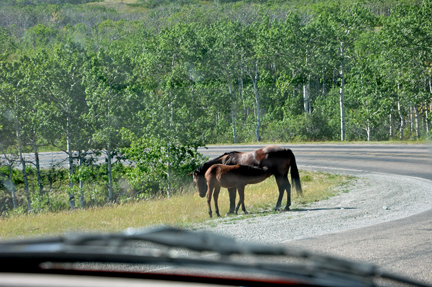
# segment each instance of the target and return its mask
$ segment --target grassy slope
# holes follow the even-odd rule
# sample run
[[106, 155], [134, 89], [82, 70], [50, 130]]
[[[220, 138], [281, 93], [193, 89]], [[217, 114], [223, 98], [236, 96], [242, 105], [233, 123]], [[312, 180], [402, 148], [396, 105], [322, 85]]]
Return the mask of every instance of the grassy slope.
[[[119, 205], [68, 212], [23, 215], [0, 219], [0, 239], [27, 236], [34, 236], [52, 234], [59, 234], [71, 231], [117, 231], [132, 227], [140, 227], [164, 224], [168, 225], [185, 226], [203, 222], [212, 224], [208, 217], [206, 200], [199, 197], [195, 189], [188, 192], [168, 198], [155, 199], [139, 203]], [[301, 177], [304, 193], [304, 197], [298, 197], [294, 191], [292, 208], [303, 206], [316, 201], [325, 199], [336, 194], [335, 188], [349, 182], [350, 177], [323, 173], [301, 171]], [[271, 178], [259, 184], [247, 186], [245, 194], [245, 205], [251, 216], [261, 216], [272, 212], [277, 198], [277, 188], [275, 180]], [[229, 208], [229, 201], [226, 189], [222, 189], [219, 201], [220, 214], [225, 214]], [[239, 217], [241, 215], [232, 215]]]

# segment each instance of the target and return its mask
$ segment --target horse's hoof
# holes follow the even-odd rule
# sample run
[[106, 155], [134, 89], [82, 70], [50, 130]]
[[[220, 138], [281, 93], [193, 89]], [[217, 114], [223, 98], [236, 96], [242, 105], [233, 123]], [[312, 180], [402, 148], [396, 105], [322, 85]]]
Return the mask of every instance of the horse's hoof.
[[290, 211], [290, 207], [285, 207], [284, 211], [285, 210], [286, 211]]
[[243, 212], [246, 214], [248, 214], [248, 212], [246, 211]]
[[281, 209], [281, 207], [276, 207], [275, 206], [274, 211], [280, 211]]

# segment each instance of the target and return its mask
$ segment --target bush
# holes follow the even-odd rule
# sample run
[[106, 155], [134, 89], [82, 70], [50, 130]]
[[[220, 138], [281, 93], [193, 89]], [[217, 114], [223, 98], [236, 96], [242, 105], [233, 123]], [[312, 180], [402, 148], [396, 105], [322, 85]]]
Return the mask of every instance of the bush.
[[[4, 189], [6, 188], [5, 183], [9, 182], [9, 167], [5, 166], [1, 166], [3, 167], [0, 167], [0, 189]], [[13, 169], [12, 172], [12, 177], [14, 185], [22, 184], [23, 182], [22, 174], [20, 170], [16, 169]]]
[[135, 166], [127, 171], [129, 185], [139, 194], [150, 195], [160, 192], [169, 195], [179, 190], [184, 186], [184, 182], [188, 180], [188, 174], [202, 164], [205, 159], [197, 151], [200, 143], [190, 144], [183, 144], [154, 139], [149, 139], [145, 137], [139, 138], [134, 138], [130, 135], [132, 139], [130, 147], [122, 150], [127, 159], [131, 160]]

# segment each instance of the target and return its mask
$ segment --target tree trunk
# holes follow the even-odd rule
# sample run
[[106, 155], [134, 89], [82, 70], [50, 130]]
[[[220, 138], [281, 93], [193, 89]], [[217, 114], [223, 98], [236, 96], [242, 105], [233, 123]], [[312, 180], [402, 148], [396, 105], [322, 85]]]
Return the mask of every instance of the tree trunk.
[[39, 157], [38, 148], [36, 141], [36, 137], [37, 136], [33, 135], [33, 145], [35, 156], [35, 162], [37, 178], [39, 191], [42, 196], [43, 188], [41, 179], [40, 166], [40, 161]]
[[242, 101], [243, 109], [244, 112], [243, 117], [246, 122], [248, 115], [249, 112], [248, 109], [245, 104], [245, 99], [243, 93], [244, 89], [243, 80], [243, 68], [241, 64], [240, 63], [240, 68], [239, 85], [239, 95]]
[[404, 137], [404, 130], [405, 124], [404, 117], [402, 113], [402, 109], [399, 100], [398, 102], [398, 111], [400, 118], [400, 140], [402, 141]]
[[415, 121], [416, 135], [416, 139], [419, 140], [420, 138], [420, 126], [419, 121], [420, 123], [419, 117], [419, 113], [417, 105], [416, 105], [412, 108], [414, 108], [415, 116]]
[[303, 85], [303, 89], [304, 105], [304, 112], [310, 114], [311, 112], [310, 92], [310, 79], [311, 75], [309, 74], [307, 77], [307, 81], [305, 85]]
[[426, 133], [426, 137], [429, 133], [429, 121], [428, 116], [429, 118], [429, 113], [427, 101], [425, 101], [425, 112], [424, 117], [425, 123]]
[[322, 97], [325, 98], [326, 94], [325, 83], [326, 79], [325, 78], [325, 69], [323, 69], [322, 72], [322, 83], [323, 81], [322, 86]]
[[70, 192], [69, 196], [70, 208], [73, 209], [75, 208], [75, 199], [74, 194], [72, 190], [73, 184], [72, 180], [73, 168], [73, 153], [71, 145], [71, 141], [70, 130], [71, 129], [70, 124], [70, 118], [68, 115], [67, 120], [67, 132], [66, 130], [67, 144], [68, 164], [68, 172], [69, 182]]
[[234, 102], [234, 97], [231, 84], [231, 80], [230, 76], [228, 72], [225, 67], [225, 70], [227, 78], [228, 86], [231, 102], [231, 115], [232, 123], [233, 137], [234, 143], [237, 143], [236, 127], [235, 123], [235, 119]]
[[389, 120], [389, 139], [392, 139], [393, 137], [393, 123], [392, 118], [392, 114], [390, 111]]
[[258, 91], [257, 84], [259, 74], [258, 71], [258, 65], [259, 61], [257, 60], [255, 64], [255, 71], [254, 75], [249, 71], [247, 69], [247, 72], [251, 79], [253, 83], [254, 89], [255, 98], [256, 102], [256, 114], [257, 118], [256, 133], [256, 138], [258, 142], [261, 140], [259, 133], [260, 125], [261, 125], [260, 112], [260, 107]]
[[22, 152], [22, 145], [20, 132], [18, 127], [16, 130], [17, 139], [18, 143], [18, 147], [20, 162], [22, 166], [22, 171], [25, 188], [27, 203], [28, 212], [32, 211], [31, 210], [31, 202], [29, 193], [29, 189], [28, 180], [26, 172], [26, 163], [23, 157]]
[[340, 48], [341, 58], [340, 75], [341, 79], [340, 90], [340, 110], [341, 128], [341, 141], [345, 141], [345, 124], [344, 105], [344, 51], [343, 42], [341, 42]]
[[17, 207], [15, 191], [15, 187], [13, 181], [13, 173], [12, 164], [9, 164], [8, 166], [9, 172], [10, 186], [12, 195], [13, 207], [15, 210]]
[[414, 119], [413, 115], [414, 113], [412, 105], [409, 109], [409, 115], [410, 131], [410, 139], [414, 129], [413, 123], [414, 123], [413, 117]]
[[[80, 192], [80, 205], [83, 210], [84, 207], [84, 197], [83, 184], [83, 180], [80, 176], [79, 184]], [[84, 161], [83, 160], [83, 156], [84, 158], [86, 154], [85, 153], [83, 154], [80, 150], [79, 155], [79, 165], [81, 169], [83, 166]]]
[[369, 120], [367, 120], [367, 126], [366, 130], [367, 134], [367, 141], [370, 142], [370, 127]]
[[231, 112], [232, 124], [233, 136], [234, 142], [236, 145], [237, 141], [236, 129], [235, 120], [234, 103], [234, 101], [233, 96], [231, 93]]
[[242, 77], [239, 77], [238, 81], [239, 87], [239, 98], [241, 99], [243, 108], [243, 117], [246, 121], [248, 115], [246, 106], [245, 103], [244, 105], [245, 101], [243, 94], [243, 81]]
[[[307, 76], [306, 82], [303, 86], [303, 94], [304, 108], [304, 112], [307, 113], [311, 113], [310, 100], [310, 79], [311, 75], [309, 73]], [[308, 68], [309, 53], [309, 49], [307, 48], [306, 47], [306, 52], [305, 67]]]
[[109, 191], [109, 202], [113, 202], [113, 188], [112, 171], [112, 166], [111, 162], [112, 158], [110, 145], [108, 143], [107, 154], [107, 159], [108, 171], [109, 187], [108, 185]]

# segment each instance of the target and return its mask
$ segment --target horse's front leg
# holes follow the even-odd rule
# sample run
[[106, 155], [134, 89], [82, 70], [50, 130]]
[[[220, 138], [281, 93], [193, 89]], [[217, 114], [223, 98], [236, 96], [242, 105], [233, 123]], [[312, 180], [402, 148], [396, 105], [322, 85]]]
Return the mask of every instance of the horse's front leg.
[[236, 192], [236, 188], [228, 188], [230, 204], [230, 207], [228, 212], [227, 215], [232, 214], [235, 212], [235, 206]]
[[207, 193], [206, 197], [207, 195], [207, 199], [208, 209], [209, 217], [212, 218], [211, 202], [212, 194], [214, 188], [214, 184], [213, 184], [209, 182], [207, 183], [208, 189]]
[[218, 205], [218, 198], [220, 191], [220, 187], [221, 186], [217, 185], [214, 190], [213, 197], [214, 199], [215, 211], [218, 217], [220, 217], [220, 215]]

